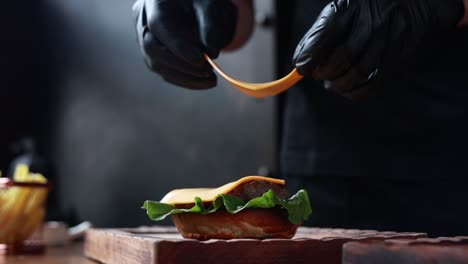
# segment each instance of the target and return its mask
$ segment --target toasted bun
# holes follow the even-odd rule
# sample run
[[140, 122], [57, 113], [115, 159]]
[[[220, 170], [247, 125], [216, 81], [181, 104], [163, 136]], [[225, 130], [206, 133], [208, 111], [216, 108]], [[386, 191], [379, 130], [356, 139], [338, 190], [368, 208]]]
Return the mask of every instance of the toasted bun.
[[295, 225], [289, 222], [286, 213], [281, 209], [273, 208], [271, 209], [247, 209], [235, 214], [231, 214], [225, 211], [220, 211], [206, 215], [191, 213], [182, 213], [172, 215], [173, 222], [183, 237], [201, 240], [214, 239], [252, 238], [260, 239], [271, 238], [293, 238], [299, 225]]

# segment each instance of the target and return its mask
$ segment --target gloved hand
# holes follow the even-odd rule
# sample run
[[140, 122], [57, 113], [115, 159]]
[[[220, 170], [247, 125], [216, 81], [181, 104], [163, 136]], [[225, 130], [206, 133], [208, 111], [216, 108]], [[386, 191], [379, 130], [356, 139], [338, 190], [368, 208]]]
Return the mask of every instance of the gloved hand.
[[378, 85], [378, 81], [404, 64], [417, 48], [421, 46], [424, 39], [431, 41], [443, 41], [444, 31], [454, 29], [464, 14], [464, 7], [463, 0], [335, 0], [325, 7], [311, 28], [305, 35], [297, 47], [292, 61], [300, 74], [310, 76], [317, 80], [325, 80], [325, 87], [346, 97], [353, 98], [361, 96]]
[[237, 10], [231, 0], [137, 0], [133, 7], [136, 24], [137, 38], [146, 63], [153, 71], [161, 75], [164, 80], [179, 86], [194, 89], [204, 89], [214, 87], [217, 80], [212, 68], [204, 58], [203, 53], [215, 59], [219, 54], [220, 50], [227, 46], [233, 38], [235, 33], [237, 20]]

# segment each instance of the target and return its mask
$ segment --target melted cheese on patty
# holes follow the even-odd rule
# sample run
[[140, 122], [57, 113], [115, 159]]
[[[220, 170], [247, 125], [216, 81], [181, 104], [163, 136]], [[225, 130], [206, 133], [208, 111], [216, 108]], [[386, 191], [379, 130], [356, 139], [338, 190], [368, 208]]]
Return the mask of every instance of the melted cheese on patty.
[[200, 197], [203, 202], [210, 202], [214, 200], [219, 194], [227, 194], [240, 185], [252, 181], [265, 181], [281, 185], [286, 185], [284, 180], [266, 177], [260, 176], [248, 176], [240, 179], [234, 182], [231, 182], [217, 188], [196, 188], [176, 189], [166, 194], [160, 202], [174, 205], [179, 204], [194, 204], [194, 197]]

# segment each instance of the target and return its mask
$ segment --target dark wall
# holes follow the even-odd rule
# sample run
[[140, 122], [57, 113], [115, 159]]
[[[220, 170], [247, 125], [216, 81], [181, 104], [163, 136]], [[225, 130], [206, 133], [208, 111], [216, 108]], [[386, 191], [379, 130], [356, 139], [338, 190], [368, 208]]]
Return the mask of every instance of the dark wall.
[[51, 50], [47, 39], [44, 20], [42, 20], [43, 6], [39, 1], [7, 1], [2, 4], [0, 19], [0, 169], [6, 174], [10, 163], [16, 155], [13, 146], [24, 137], [32, 137], [39, 142], [38, 148], [41, 152], [45, 151], [46, 140], [50, 126], [46, 125], [50, 113], [53, 90], [53, 77], [54, 67], [50, 60]]
[[[274, 120], [272, 99], [258, 100], [247, 97], [220, 80], [218, 88], [206, 91], [190, 91], [164, 83], [147, 69], [137, 47], [133, 27], [131, 11], [132, 1], [51, 0], [47, 2], [49, 28], [52, 32], [54, 56], [57, 60], [59, 76], [55, 79], [58, 91], [52, 119], [51, 146], [57, 178], [57, 189], [60, 206], [67, 217], [73, 216], [71, 222], [90, 220], [97, 226], [134, 226], [150, 224], [140, 206], [145, 199], [159, 199], [170, 189], [183, 187], [216, 186], [243, 176], [255, 174], [260, 166], [274, 167]], [[267, 81], [273, 79], [273, 33], [268, 30], [258, 30], [252, 42], [237, 54], [222, 55], [220, 62], [227, 71], [247, 81]]]

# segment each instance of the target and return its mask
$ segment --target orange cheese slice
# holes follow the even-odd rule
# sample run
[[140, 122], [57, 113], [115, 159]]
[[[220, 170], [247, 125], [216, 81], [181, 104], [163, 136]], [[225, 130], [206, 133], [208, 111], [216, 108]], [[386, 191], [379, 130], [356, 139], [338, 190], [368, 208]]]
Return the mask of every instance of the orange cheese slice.
[[285, 91], [289, 89], [304, 77], [298, 73], [296, 69], [294, 69], [286, 76], [278, 80], [270, 82], [264, 83], [251, 83], [240, 81], [234, 78], [228, 74], [223, 71], [212, 59], [205, 54], [205, 57], [207, 60], [218, 73], [236, 88], [242, 92], [250, 96], [257, 98], [262, 98], [276, 95]]
[[194, 203], [194, 197], [200, 197], [202, 201], [206, 202], [210, 202], [214, 200], [219, 194], [227, 194], [241, 184], [246, 183], [252, 181], [265, 181], [281, 185], [285, 184], [285, 180], [259, 176], [246, 176], [234, 182], [231, 182], [217, 188], [198, 188], [176, 189], [166, 194], [160, 202], [170, 204], [190, 204]]

